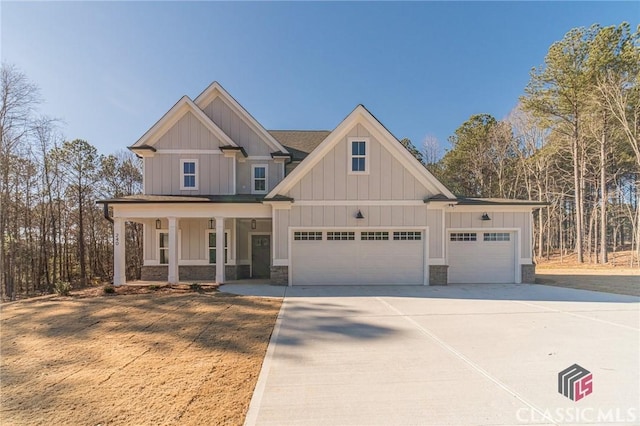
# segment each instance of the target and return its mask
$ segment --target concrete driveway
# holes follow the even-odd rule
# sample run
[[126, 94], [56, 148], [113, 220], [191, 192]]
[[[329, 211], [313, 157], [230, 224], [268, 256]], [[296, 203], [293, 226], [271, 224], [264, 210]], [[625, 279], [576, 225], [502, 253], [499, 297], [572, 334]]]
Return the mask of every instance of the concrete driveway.
[[[286, 293], [246, 420], [247, 425], [396, 425], [475, 425], [640, 423], [640, 299], [636, 297], [536, 285], [492, 285], [488, 284], [439, 287], [332, 287], [304, 288], [262, 287], [262, 293]], [[576, 363], [593, 373], [593, 392], [575, 402], [558, 393], [558, 373]], [[224, 286], [223, 291], [252, 293], [251, 286]]]

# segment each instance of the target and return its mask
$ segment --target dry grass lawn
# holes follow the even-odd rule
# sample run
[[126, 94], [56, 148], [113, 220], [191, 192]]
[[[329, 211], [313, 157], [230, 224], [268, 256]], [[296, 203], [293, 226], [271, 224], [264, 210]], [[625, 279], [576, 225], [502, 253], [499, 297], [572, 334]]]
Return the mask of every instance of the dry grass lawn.
[[3, 304], [0, 325], [0, 423], [15, 425], [54, 424], [99, 425], [242, 424], [245, 416], [280, 305], [282, 300], [235, 296], [218, 293], [174, 293], [158, 292], [153, 294], [89, 297], [45, 297]]

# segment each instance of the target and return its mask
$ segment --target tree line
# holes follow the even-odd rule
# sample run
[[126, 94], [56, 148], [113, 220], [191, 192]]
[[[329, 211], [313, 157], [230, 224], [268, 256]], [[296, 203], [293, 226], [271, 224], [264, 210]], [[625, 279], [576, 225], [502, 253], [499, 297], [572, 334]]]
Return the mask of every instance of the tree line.
[[449, 139], [451, 147], [440, 159], [437, 154], [438, 144], [432, 137], [425, 140], [420, 154], [428, 168], [455, 193], [464, 196], [531, 199], [549, 203], [535, 214], [535, 255], [537, 259], [556, 253], [563, 255], [575, 253], [578, 262], [607, 263], [610, 251], [631, 247], [631, 267], [640, 260], [640, 146], [640, 27], [633, 31], [626, 22], [617, 26], [581, 28], [573, 29], [550, 47], [542, 65], [532, 69], [529, 81], [517, 107], [503, 120], [497, 120], [489, 114], [474, 115], [461, 125]]
[[[97, 199], [140, 193], [142, 189], [142, 168], [139, 160], [130, 152], [124, 151], [108, 156], [100, 155], [95, 147], [85, 140], [64, 140], [58, 130], [58, 121], [38, 114], [38, 106], [42, 101], [38, 87], [13, 65], [3, 64], [0, 70], [1, 91], [0, 108], [0, 261], [0, 297], [4, 300], [13, 300], [19, 295], [51, 292], [57, 283], [69, 282], [82, 287], [92, 281], [110, 280], [112, 276], [112, 227], [105, 218], [102, 208], [95, 204]], [[127, 224], [127, 275], [131, 278], [139, 277], [142, 254], [142, 226], [134, 224]]]

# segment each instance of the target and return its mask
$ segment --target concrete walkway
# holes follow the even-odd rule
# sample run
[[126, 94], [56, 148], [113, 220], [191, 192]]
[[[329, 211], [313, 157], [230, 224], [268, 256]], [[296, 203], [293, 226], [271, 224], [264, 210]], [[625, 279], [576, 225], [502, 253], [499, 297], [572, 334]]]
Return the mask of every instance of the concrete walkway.
[[[485, 425], [618, 423], [623, 420], [636, 424], [640, 421], [640, 370], [640, 299], [635, 297], [535, 285], [488, 285], [437, 287], [337, 287], [293, 288], [270, 286], [223, 286], [222, 291], [285, 297], [246, 420], [246, 425], [385, 425], [408, 424], [431, 425]], [[593, 372], [593, 393], [576, 402], [558, 394], [557, 373], [575, 363]]]

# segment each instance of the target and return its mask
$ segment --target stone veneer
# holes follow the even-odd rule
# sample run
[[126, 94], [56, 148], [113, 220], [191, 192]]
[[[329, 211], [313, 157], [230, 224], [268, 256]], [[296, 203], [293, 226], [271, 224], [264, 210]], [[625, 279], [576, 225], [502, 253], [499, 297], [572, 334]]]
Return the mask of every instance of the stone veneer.
[[[192, 281], [215, 282], [216, 265], [179, 265], [179, 281]], [[151, 266], [143, 266], [141, 272], [141, 280], [146, 281], [162, 281], [166, 282], [168, 278], [168, 265], [153, 265]], [[225, 265], [225, 272], [226, 280], [238, 280], [238, 271], [240, 267], [235, 265]]]
[[448, 265], [429, 265], [429, 285], [437, 286], [440, 285], [447, 285], [448, 277]]
[[524, 264], [522, 265], [521, 266], [521, 283], [526, 283], [531, 284], [535, 283], [535, 269], [536, 265], [534, 264]]
[[271, 269], [271, 283], [278, 285], [288, 285], [288, 266], [271, 266], [270, 271]]

